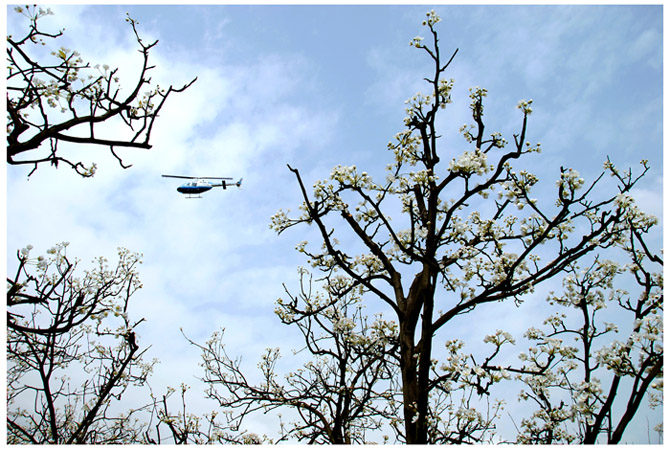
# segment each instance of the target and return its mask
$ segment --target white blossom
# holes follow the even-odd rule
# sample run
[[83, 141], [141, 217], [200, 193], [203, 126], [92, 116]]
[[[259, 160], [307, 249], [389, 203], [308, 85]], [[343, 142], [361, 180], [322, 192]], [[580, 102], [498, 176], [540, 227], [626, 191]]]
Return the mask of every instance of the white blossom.
[[486, 173], [493, 168], [487, 163], [487, 154], [482, 152], [479, 148], [474, 151], [466, 151], [457, 158], [452, 159], [449, 168], [450, 172], [462, 174], [468, 176], [472, 174], [478, 174], [480, 175]]

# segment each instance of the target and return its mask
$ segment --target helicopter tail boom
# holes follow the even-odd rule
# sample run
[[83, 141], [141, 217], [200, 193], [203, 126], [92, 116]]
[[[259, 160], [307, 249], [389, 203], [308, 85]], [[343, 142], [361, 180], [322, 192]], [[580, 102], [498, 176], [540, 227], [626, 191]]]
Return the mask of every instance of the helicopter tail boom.
[[221, 185], [224, 190], [227, 189], [228, 186], [231, 185], [237, 186], [238, 188], [241, 187], [242, 182], [243, 178], [240, 178], [238, 181], [232, 184], [227, 184], [225, 180], [223, 180]]

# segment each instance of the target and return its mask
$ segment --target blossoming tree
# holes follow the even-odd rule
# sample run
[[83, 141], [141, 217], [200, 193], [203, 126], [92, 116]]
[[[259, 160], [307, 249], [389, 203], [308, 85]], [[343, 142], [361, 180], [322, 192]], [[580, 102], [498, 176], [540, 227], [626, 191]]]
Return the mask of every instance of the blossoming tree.
[[19, 265], [15, 275], [8, 279], [7, 306], [7, 384], [8, 398], [7, 421], [7, 440], [13, 444], [77, 444], [133, 442], [139, 440], [139, 427], [131, 420], [138, 410], [133, 410], [121, 415], [112, 411], [114, 399], [118, 399], [132, 386], [143, 386], [155, 362], [145, 362], [133, 330], [144, 320], [132, 321], [128, 313], [128, 304], [131, 297], [141, 286], [136, 269], [140, 262], [139, 255], [120, 248], [118, 265], [111, 269], [104, 258], [98, 259], [96, 267], [77, 277], [77, 261], [70, 260], [66, 253], [67, 244], [60, 244], [49, 250], [48, 255], [30, 258], [30, 245], [17, 253]]
[[209, 386], [207, 394], [221, 405], [229, 429], [239, 433], [245, 417], [257, 411], [267, 412], [289, 406], [298, 415], [287, 421], [281, 416], [279, 436], [272, 442], [289, 441], [323, 444], [360, 444], [368, 441], [369, 433], [379, 430], [396, 416], [398, 411], [393, 397], [397, 391], [396, 379], [397, 375], [395, 324], [379, 317], [370, 322], [364, 312], [359, 289], [352, 289], [347, 279], [341, 278], [324, 292], [313, 289], [312, 280], [306, 281], [308, 271], [302, 267], [300, 293], [292, 295], [287, 289], [288, 301], [280, 300], [276, 312], [284, 324], [295, 326], [301, 332], [305, 346], [303, 351], [310, 355], [304, 364], [285, 376], [280, 376], [276, 366], [281, 356], [280, 348], [268, 348], [259, 363], [260, 379], [256, 382], [241, 368], [239, 359], [230, 356], [226, 350], [224, 332], [216, 332], [204, 346], [191, 342], [202, 350], [205, 370], [204, 380]]
[[[53, 33], [42, 31], [38, 26], [39, 19], [51, 14], [51, 10], [35, 6], [19, 6], [14, 9], [29, 18], [30, 26], [26, 35], [18, 39], [10, 35], [7, 39], [7, 162], [12, 165], [28, 165], [33, 167], [32, 174], [40, 164], [47, 162], [55, 166], [62, 162], [84, 177], [93, 176], [96, 168], [95, 162], [88, 166], [79, 161], [73, 161], [59, 153], [58, 144], [62, 142], [108, 147], [123, 168], [127, 168], [114, 149], [121, 148], [151, 149], [150, 138], [154, 123], [169, 95], [183, 91], [194, 83], [195, 79], [180, 88], [151, 86], [149, 54], [158, 41], [146, 44], [139, 36], [135, 19], [127, 18], [136, 37], [142, 57], [141, 70], [137, 82], [123, 95], [119, 85], [118, 69], [85, 63], [78, 52], [62, 47], [51, 52], [52, 62], [38, 55], [46, 39], [57, 39], [63, 32]], [[111, 133], [104, 129], [112, 125], [125, 127], [128, 131], [126, 136], [116, 130]], [[47, 143], [51, 146], [49, 150], [40, 147]]]
[[[534, 198], [533, 187], [540, 180], [527, 170], [514, 170], [513, 161], [540, 152], [540, 145], [528, 141], [527, 130], [533, 100], [519, 102], [520, 125], [510, 144], [500, 133], [485, 131], [484, 113], [485, 88], [470, 89], [472, 122], [459, 129], [471, 149], [442, 160], [436, 125], [437, 114], [450, 104], [454, 80], [443, 78], [456, 53], [445, 61], [438, 46], [437, 15], [431, 11], [424, 22], [430, 34], [429, 44], [418, 36], [410, 43], [428, 55], [435, 69], [427, 80], [431, 91], [409, 99], [403, 129], [388, 146], [393, 158], [383, 182], [354, 167], [336, 166], [328, 180], [316, 181], [310, 194], [297, 168], [292, 168], [304, 200], [299, 217], [280, 210], [272, 219], [272, 226], [279, 234], [292, 227], [307, 224], [317, 227], [320, 245], [298, 244], [298, 250], [305, 254], [314, 269], [321, 271], [327, 289], [343, 296], [361, 288], [365, 302], [375, 298], [387, 307], [397, 325], [397, 355], [403, 419], [397, 438], [408, 443], [479, 442], [493, 428], [489, 415], [484, 416], [469, 399], [472, 392], [487, 397], [496, 383], [520, 381], [528, 386], [521, 397], [537, 404], [537, 412], [521, 424], [519, 442], [594, 441], [603, 433], [609, 442], [617, 442], [648, 391], [662, 375], [662, 294], [661, 259], [645, 245], [645, 235], [657, 221], [635, 207], [630, 192], [649, 167], [643, 160], [640, 174], [621, 173], [608, 158], [601, 175], [588, 184], [575, 169], [561, 167], [554, 198]], [[580, 312], [577, 322], [558, 314], [547, 320], [545, 330], [531, 329], [526, 336], [536, 344], [522, 359], [521, 366], [494, 364], [503, 346], [515, 340], [501, 329], [485, 339], [495, 349], [481, 361], [463, 354], [464, 341], [447, 340], [447, 361], [435, 358], [437, 338], [448, 338], [450, 326], [474, 310], [499, 302], [520, 303], [530, 297], [538, 285], [564, 276], [564, 293], [550, 297], [551, 304]], [[605, 305], [617, 306], [633, 315], [631, 333], [627, 341], [612, 340], [617, 325], [602, 324], [596, 319]], [[637, 301], [614, 283], [625, 271], [643, 291]], [[615, 419], [613, 401], [622, 395], [625, 383], [631, 392], [622, 417]], [[633, 262], [623, 267], [606, 258], [616, 252], [628, 254]], [[605, 372], [613, 375], [608, 392], [601, 389], [603, 382], [595, 376]], [[580, 429], [578, 436], [569, 437], [565, 426], [569, 421]], [[554, 403], [549, 391], [567, 392]], [[563, 340], [570, 335], [579, 342], [578, 349]], [[464, 393], [460, 402], [452, 403], [456, 390]], [[608, 185], [603, 179], [608, 172], [616, 185]], [[502, 403], [495, 403], [491, 411], [495, 415]], [[296, 308], [292, 313], [313, 314]]]

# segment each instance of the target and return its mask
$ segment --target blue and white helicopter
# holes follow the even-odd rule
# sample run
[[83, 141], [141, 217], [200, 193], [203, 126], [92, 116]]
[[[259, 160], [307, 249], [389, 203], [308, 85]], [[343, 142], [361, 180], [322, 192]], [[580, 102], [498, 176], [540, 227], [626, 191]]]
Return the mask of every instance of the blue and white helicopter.
[[[177, 191], [183, 194], [188, 195], [187, 198], [201, 198], [201, 194], [210, 190], [214, 187], [221, 187], [225, 190], [228, 186], [234, 186], [241, 187], [242, 179], [241, 177], [238, 182], [231, 183], [226, 183], [227, 180], [231, 180], [234, 178], [224, 177], [197, 177], [173, 175], [161, 175], [164, 177], [170, 178], [189, 179], [190, 181], [178, 187]], [[219, 183], [215, 182], [213, 183], [205, 180], [217, 180], [222, 181]]]

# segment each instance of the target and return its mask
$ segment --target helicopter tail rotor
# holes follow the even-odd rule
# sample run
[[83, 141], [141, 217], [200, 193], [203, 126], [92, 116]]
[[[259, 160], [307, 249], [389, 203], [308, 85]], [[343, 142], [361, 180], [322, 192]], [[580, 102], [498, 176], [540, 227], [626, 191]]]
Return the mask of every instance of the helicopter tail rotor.
[[236, 182], [231, 184], [227, 184], [225, 180], [223, 180], [221, 185], [224, 190], [227, 189], [228, 186], [237, 186], [238, 188], [241, 187], [242, 182], [242, 178], [240, 178], [239, 181]]

